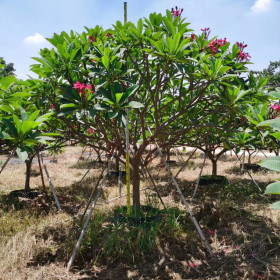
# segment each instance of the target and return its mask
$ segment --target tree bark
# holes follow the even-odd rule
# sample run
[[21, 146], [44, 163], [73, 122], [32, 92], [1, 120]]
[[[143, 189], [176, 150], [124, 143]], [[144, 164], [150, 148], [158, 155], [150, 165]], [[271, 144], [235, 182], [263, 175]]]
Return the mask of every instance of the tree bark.
[[140, 165], [140, 161], [138, 161], [132, 166], [133, 168], [132, 180], [133, 192], [133, 207], [137, 214], [138, 211], [139, 213], [140, 207]]
[[30, 191], [30, 182], [31, 168], [32, 160], [28, 159], [25, 161], [26, 165], [26, 174], [25, 187], [25, 191]]
[[217, 175], [217, 159], [212, 159], [214, 158], [210, 159], [212, 163], [212, 175]]
[[119, 159], [119, 155], [116, 155], [115, 160], [115, 170], [116, 174], [119, 174], [119, 168], [120, 164]]
[[167, 162], [170, 162], [170, 149], [168, 145], [166, 149], [167, 157]]

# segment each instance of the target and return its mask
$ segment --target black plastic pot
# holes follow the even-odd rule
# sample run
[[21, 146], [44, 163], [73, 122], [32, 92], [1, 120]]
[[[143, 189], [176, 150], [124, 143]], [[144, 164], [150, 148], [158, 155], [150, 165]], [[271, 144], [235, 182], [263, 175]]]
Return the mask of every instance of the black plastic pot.
[[[119, 175], [119, 171], [110, 171], [108, 174], [108, 176], [113, 176], [118, 177]], [[121, 171], [121, 177], [125, 177], [126, 175], [126, 171]]]
[[[256, 172], [262, 170], [262, 167], [259, 165], [258, 164], [244, 163], [244, 170], [247, 169], [245, 170], [250, 170]], [[240, 164], [240, 170], [242, 170], [242, 164]]]
[[37, 190], [25, 191], [27, 190], [16, 190], [11, 192], [10, 191], [10, 196], [13, 197], [19, 197], [31, 199], [35, 199], [37, 197], [41, 194], [41, 192]]
[[161, 221], [161, 215], [158, 209], [154, 208], [150, 206], [141, 206], [140, 209], [140, 213], [136, 216], [132, 214], [130, 215], [132, 216], [127, 216], [126, 212], [127, 208], [128, 207], [124, 206], [114, 211], [115, 222], [118, 224], [122, 224], [126, 223], [130, 225], [131, 226], [140, 226], [149, 227], [152, 223]]
[[217, 175], [205, 175], [200, 177], [199, 185], [202, 186], [212, 185], [215, 184], [224, 185], [228, 182], [226, 177], [225, 176]]
[[167, 163], [172, 165], [173, 164], [177, 164], [176, 160], [168, 160], [166, 161]]

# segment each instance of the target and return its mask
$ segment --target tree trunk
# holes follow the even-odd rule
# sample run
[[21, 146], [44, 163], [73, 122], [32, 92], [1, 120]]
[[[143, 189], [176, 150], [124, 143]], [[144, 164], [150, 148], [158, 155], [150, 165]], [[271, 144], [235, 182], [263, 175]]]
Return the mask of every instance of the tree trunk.
[[119, 174], [119, 155], [116, 155], [115, 160], [115, 170], [116, 174]]
[[212, 165], [212, 175], [217, 175], [217, 159], [211, 159]]
[[98, 158], [98, 162], [102, 163], [100, 162], [102, 162], [100, 151], [99, 149], [94, 149], [94, 150], [96, 153]]
[[251, 155], [253, 154], [251, 154], [249, 149], [247, 150], [248, 154], [248, 164], [251, 164]]
[[25, 187], [25, 191], [30, 191], [30, 182], [31, 168], [32, 160], [28, 159], [25, 161], [26, 165], [26, 174]]
[[170, 162], [170, 150], [168, 145], [166, 149], [167, 157], [167, 162]]
[[133, 207], [136, 212], [139, 212], [140, 208], [140, 168], [139, 161], [133, 165], [132, 183], [133, 187]]

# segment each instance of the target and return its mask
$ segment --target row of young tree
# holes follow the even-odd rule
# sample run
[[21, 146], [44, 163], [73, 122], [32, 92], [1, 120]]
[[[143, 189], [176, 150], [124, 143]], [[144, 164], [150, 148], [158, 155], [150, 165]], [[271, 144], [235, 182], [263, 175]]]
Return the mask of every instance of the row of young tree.
[[[202, 29], [200, 33], [194, 34], [188, 23], [173, 11], [167, 10], [166, 15], [153, 13], [147, 18], [141, 19], [135, 24], [129, 22], [122, 24], [119, 20], [112, 28], [105, 30], [99, 26], [87, 28], [80, 34], [75, 32], [56, 34], [48, 40], [52, 45], [51, 49], [41, 49], [39, 57], [34, 57], [36, 64], [31, 65], [31, 70], [38, 75], [38, 79], [18, 80], [13, 76], [0, 77], [0, 152], [16, 153], [26, 163], [28, 175], [33, 157], [42, 149], [55, 149], [71, 141], [92, 147], [99, 153], [104, 150], [109, 154], [116, 150], [120, 162], [125, 163], [125, 129], [128, 113], [129, 121], [130, 164], [132, 173], [133, 197], [133, 205], [137, 210], [140, 206], [140, 180], [141, 162], [147, 165], [151, 159], [147, 151], [150, 146], [152, 154], [156, 152], [155, 140], [164, 151], [179, 146], [189, 146], [196, 147], [203, 151], [213, 164], [213, 174], [217, 174], [217, 160], [227, 150], [240, 148], [249, 149], [271, 149], [279, 153], [280, 126], [278, 121], [280, 92], [275, 83], [267, 86], [267, 80], [262, 75], [248, 72], [247, 66], [251, 56], [245, 51], [246, 45], [238, 42], [231, 44], [224, 38], [211, 37], [209, 28]], [[218, 147], [222, 149], [220, 153], [214, 153]], [[29, 190], [29, 177], [25, 185]]]

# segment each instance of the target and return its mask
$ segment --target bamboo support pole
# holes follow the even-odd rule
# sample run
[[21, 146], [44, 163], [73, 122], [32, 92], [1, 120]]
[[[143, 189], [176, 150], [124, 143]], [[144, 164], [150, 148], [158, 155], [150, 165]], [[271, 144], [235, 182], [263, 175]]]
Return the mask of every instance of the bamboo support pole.
[[[156, 146], [160, 156], [172, 180], [172, 182], [175, 186], [186, 208], [190, 215], [190, 217], [194, 224], [200, 236], [202, 241], [205, 245], [208, 251], [211, 256], [215, 256], [210, 246], [210, 245], [206, 239], [196, 219], [190, 207], [181, 191], [181, 190], [178, 184], [171, 171], [169, 166], [166, 161], [163, 155], [161, 150], [158, 145], [156, 141], [155, 142]], [[151, 135], [152, 135], [151, 131], [148, 126], [148, 130]]]
[[109, 161], [107, 172], [103, 178], [100, 184], [96, 195], [93, 203], [90, 209], [89, 213], [85, 222], [78, 240], [74, 249], [71, 257], [69, 261], [67, 266], [67, 270], [69, 271], [75, 259], [77, 253], [81, 245], [82, 240], [84, 236], [88, 225], [92, 215], [93, 214], [99, 197], [103, 186], [106, 178], [109, 172], [110, 168], [110, 163], [113, 161], [111, 160], [115, 157], [112, 156], [110, 162]]
[[37, 153], [37, 157], [39, 166], [40, 173], [42, 184], [43, 189], [45, 192], [46, 189], [44, 179], [43, 173], [42, 169], [41, 162], [39, 154], [39, 150]]
[[[257, 183], [252, 176], [247, 168], [245, 168], [245, 170], [248, 174], [251, 179], [256, 186], [258, 187], [259, 191], [262, 191], [258, 184]], [[237, 153], [234, 151], [236, 155], [236, 156], [242, 165], [242, 162], [240, 158], [239, 158]]]
[[9, 161], [13, 155], [16, 149], [16, 146], [12, 151], [11, 153], [3, 165], [1, 169], [0, 174], [1, 174], [4, 169]]
[[53, 195], [55, 199], [56, 205], [57, 203], [58, 210], [62, 210], [57, 196], [53, 185], [51, 180], [46, 166], [43, 160], [42, 154], [40, 154], [41, 161], [45, 171], [50, 187]]
[[106, 171], [106, 166], [105, 166], [102, 171], [94, 188], [87, 203], [87, 204], [83, 213], [80, 220], [80, 222], [81, 224], [87, 211], [92, 200], [94, 196], [94, 194], [99, 184], [102, 179], [105, 169]]

